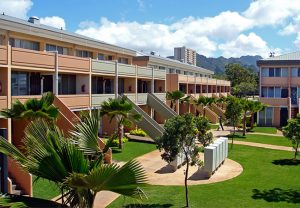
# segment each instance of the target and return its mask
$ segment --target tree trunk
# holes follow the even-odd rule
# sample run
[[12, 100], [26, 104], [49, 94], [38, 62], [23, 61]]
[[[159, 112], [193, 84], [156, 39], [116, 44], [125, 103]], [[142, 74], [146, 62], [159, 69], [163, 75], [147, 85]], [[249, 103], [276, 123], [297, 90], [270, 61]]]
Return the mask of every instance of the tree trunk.
[[298, 155], [298, 151], [299, 143], [297, 143], [295, 149], [294, 159], [296, 159], [297, 155]]
[[123, 134], [124, 130], [123, 132], [124, 127], [123, 124], [119, 124], [118, 127], [118, 133], [119, 145], [119, 149], [122, 149], [123, 147], [123, 141], [122, 143]]
[[204, 106], [203, 109], [203, 117], [206, 117], [206, 110]]
[[252, 112], [251, 117], [251, 129], [255, 128], [254, 127], [254, 114]]
[[186, 164], [185, 179], [185, 190], [186, 204], [186, 208], [190, 207], [189, 206], [189, 199], [188, 188], [187, 179], [188, 181], [189, 166], [189, 159], [187, 153], [185, 153], [186, 160]]
[[235, 125], [233, 125], [233, 129], [234, 128], [232, 137], [231, 150], [233, 147], [233, 142], [235, 134]]
[[247, 135], [246, 134], [246, 112], [244, 113], [243, 122], [243, 136]]

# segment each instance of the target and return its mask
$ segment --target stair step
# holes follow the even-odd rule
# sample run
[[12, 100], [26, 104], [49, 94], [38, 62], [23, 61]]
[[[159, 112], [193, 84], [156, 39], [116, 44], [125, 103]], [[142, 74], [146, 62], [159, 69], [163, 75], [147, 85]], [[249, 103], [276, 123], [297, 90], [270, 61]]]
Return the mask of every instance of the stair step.
[[14, 190], [13, 189], [13, 194], [16, 195], [22, 195], [23, 191], [21, 190], [16, 190], [18, 189]]
[[17, 186], [16, 184], [12, 184], [12, 190], [16, 190]]

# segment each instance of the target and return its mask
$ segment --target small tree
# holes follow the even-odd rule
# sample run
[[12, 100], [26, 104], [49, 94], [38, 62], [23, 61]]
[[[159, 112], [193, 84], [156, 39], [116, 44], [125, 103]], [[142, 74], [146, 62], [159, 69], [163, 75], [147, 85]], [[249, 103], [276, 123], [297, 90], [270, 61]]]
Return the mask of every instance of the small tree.
[[170, 92], [166, 92], [166, 99], [171, 101], [170, 108], [174, 110], [176, 113], [176, 102], [183, 98], [185, 94], [181, 91], [179, 90], [175, 90], [177, 91]]
[[298, 154], [298, 149], [300, 141], [300, 114], [297, 114], [296, 118], [294, 119], [289, 119], [286, 127], [283, 127], [283, 132], [284, 136], [291, 140], [294, 149], [295, 151], [294, 158], [295, 160]]
[[185, 173], [185, 189], [186, 207], [189, 207], [188, 186], [187, 182], [189, 170], [189, 165], [200, 165], [201, 163], [198, 157], [199, 147], [196, 146], [195, 141], [197, 134], [194, 118], [192, 114], [189, 113], [182, 116], [177, 116], [168, 120], [164, 125], [165, 131], [161, 137], [157, 139], [157, 146], [161, 152], [162, 148], [165, 152], [161, 155], [163, 160], [167, 161], [169, 163], [173, 161], [179, 154], [183, 152], [185, 157], [186, 166]]
[[199, 142], [205, 147], [212, 143], [213, 137], [213, 136], [212, 132], [209, 132], [209, 131], [211, 128], [209, 124], [209, 122], [207, 118], [203, 117], [197, 117], [193, 120], [195, 120], [195, 125], [198, 131], [197, 136]]
[[110, 119], [110, 123], [115, 118], [117, 121], [118, 128], [117, 133], [119, 141], [119, 149], [122, 149], [123, 145], [122, 138], [123, 140], [124, 130], [124, 126], [130, 127], [135, 121], [139, 121], [141, 119], [141, 115], [133, 112], [133, 105], [129, 102], [128, 102], [126, 97], [122, 97], [122, 98], [113, 99], [111, 98], [107, 100], [109, 101], [104, 101], [101, 105], [100, 115], [103, 116], [107, 115]]
[[241, 117], [242, 109], [242, 107], [240, 99], [237, 98], [232, 96], [233, 97], [228, 98], [228, 102], [227, 107], [225, 113], [226, 118], [230, 121], [230, 123], [233, 127], [232, 143], [231, 148], [233, 144], [233, 138], [235, 134], [235, 128], [239, 125]]
[[253, 129], [254, 127], [254, 114], [262, 110], [266, 107], [266, 105], [259, 101], [252, 101], [250, 105], [249, 104], [250, 110], [249, 108], [251, 115], [251, 121], [250, 128]]
[[250, 100], [244, 99], [239, 100], [241, 101], [242, 110], [243, 118], [243, 136], [247, 135], [246, 134], [246, 128], [247, 116], [252, 112], [250, 112], [252, 104], [253, 106], [252, 102], [255, 102]]
[[197, 100], [196, 98], [193, 102], [194, 105], [198, 106], [202, 106], [203, 108], [203, 115], [205, 118], [206, 114], [206, 108], [210, 107], [214, 102], [215, 104], [216, 99], [212, 97], [199, 96]]

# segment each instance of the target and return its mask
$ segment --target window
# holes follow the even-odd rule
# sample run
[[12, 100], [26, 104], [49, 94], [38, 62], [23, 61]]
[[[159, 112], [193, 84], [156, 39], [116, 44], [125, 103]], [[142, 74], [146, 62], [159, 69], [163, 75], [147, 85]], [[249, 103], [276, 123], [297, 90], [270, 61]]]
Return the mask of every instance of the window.
[[39, 42], [30, 41], [26, 40], [17, 39], [13, 38], [11, 38], [10, 37], [9, 42], [12, 47], [21, 48], [32, 50], [34, 50], [39, 51], [40, 47], [39, 46]]
[[288, 88], [281, 88], [281, 98], [288, 98]]
[[271, 107], [266, 107], [264, 110], [260, 111], [258, 115], [259, 115], [259, 125], [262, 126], [272, 126], [273, 114], [273, 108]]
[[279, 87], [275, 87], [275, 96], [273, 97], [277, 98], [281, 98], [281, 88]]
[[29, 74], [24, 72], [12, 72], [11, 77], [11, 84], [12, 96], [24, 95], [28, 95], [29, 93]]
[[288, 75], [288, 68], [281, 68], [281, 76], [283, 77], [287, 77]]
[[274, 96], [274, 87], [268, 87], [268, 97], [273, 98]]
[[268, 68], [262, 68], [261, 71], [262, 77], [268, 77], [269, 76], [269, 72]]
[[266, 87], [262, 87], [261, 92], [261, 96], [264, 97], [268, 97], [268, 88]]
[[269, 68], [269, 77], [274, 77], [274, 68]]
[[99, 52], [97, 59], [98, 57], [98, 60], [105, 60], [105, 58], [104, 54], [100, 54]]
[[107, 55], [106, 57], [105, 55], [105, 60], [112, 61], [113, 60], [113, 56], [111, 55]]
[[162, 66], [159, 66], [160, 71], [161, 70], [165, 70], [166, 68]]
[[76, 94], [76, 75], [59, 75], [58, 79], [58, 90], [59, 94]]
[[184, 75], [188, 75], [190, 73], [188, 71], [184, 71]]
[[79, 57], [88, 58], [92, 58], [92, 52], [83, 50], [76, 50], [76, 56]]
[[176, 70], [176, 74], [181, 74], [181, 70], [177, 69]]
[[170, 74], [174, 74], [175, 73], [175, 69], [171, 68], [169, 68], [169, 72]]
[[275, 68], [275, 77], [281, 77], [281, 68]]
[[124, 58], [120, 57], [119, 59], [118, 57], [118, 63], [127, 64], [129, 63], [128, 58]]
[[58, 51], [58, 54], [67, 55], [68, 55], [68, 48], [63, 47], [55, 45], [47, 44], [46, 45], [46, 51]]
[[299, 68], [292, 68], [292, 77], [298, 77], [299, 75]]

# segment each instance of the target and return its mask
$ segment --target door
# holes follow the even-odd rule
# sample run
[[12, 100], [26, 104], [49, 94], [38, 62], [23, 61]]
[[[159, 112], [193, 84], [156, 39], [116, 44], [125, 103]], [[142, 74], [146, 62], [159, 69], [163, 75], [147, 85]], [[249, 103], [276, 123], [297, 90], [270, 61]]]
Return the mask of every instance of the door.
[[295, 87], [291, 87], [291, 103], [292, 105], [296, 105], [297, 103], [297, 88]]
[[44, 75], [43, 78], [43, 93], [49, 92], [53, 92], [53, 76], [51, 75]]
[[30, 95], [40, 95], [41, 93], [41, 78], [40, 73], [31, 73], [30, 76]]
[[288, 109], [286, 108], [281, 108], [280, 111], [280, 126], [286, 126], [287, 125], [288, 115]]

